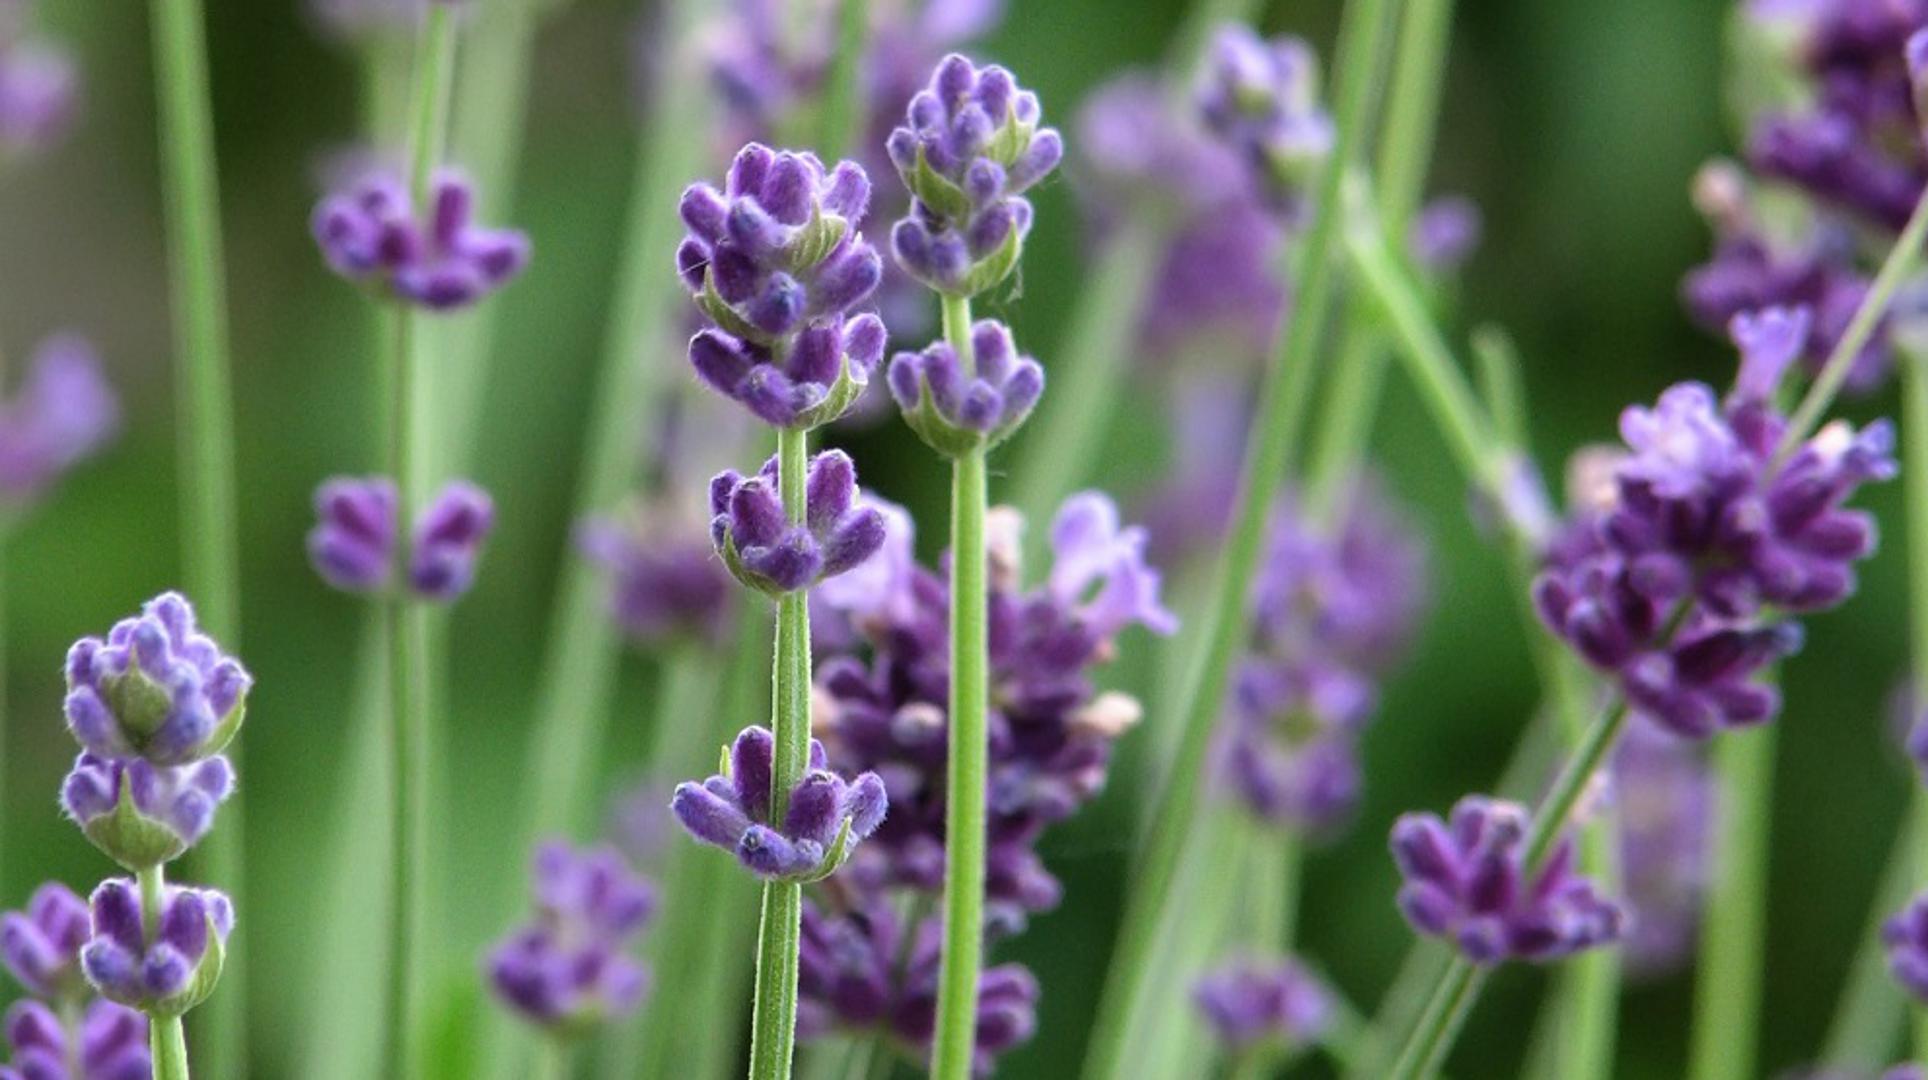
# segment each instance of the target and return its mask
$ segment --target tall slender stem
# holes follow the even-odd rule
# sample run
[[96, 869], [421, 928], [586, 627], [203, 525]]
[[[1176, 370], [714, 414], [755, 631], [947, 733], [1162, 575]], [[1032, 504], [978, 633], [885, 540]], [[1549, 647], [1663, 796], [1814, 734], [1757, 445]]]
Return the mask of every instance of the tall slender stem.
[[1875, 892], [1866, 924], [1858, 939], [1860, 943], [1839, 996], [1818, 1065], [1829, 1068], [1877, 1073], [1889, 1063], [1897, 1035], [1902, 1029], [1910, 1003], [1889, 973], [1886, 950], [1879, 934], [1887, 919], [1907, 902], [1919, 872], [1920, 852], [1928, 846], [1928, 822], [1919, 813], [1924, 800], [1917, 796], [1913, 810], [1897, 830], [1887, 864]]
[[[1928, 347], [1908, 334], [1899, 349], [1903, 397], [1903, 495], [1906, 514], [1911, 687], [1917, 715], [1923, 702], [1928, 702]], [[1928, 876], [1928, 789], [1919, 784], [1914, 786], [1910, 821], [1903, 831], [1914, 833], [1916, 846], [1911, 859], [1917, 881]], [[1928, 1014], [1916, 1009], [1912, 1029], [1913, 1060], [1928, 1061]]]
[[[238, 538], [228, 326], [216, 155], [203, 14], [200, 0], [152, 0], [151, 15], [174, 330], [184, 584], [195, 601], [202, 625], [233, 648], [239, 641]], [[231, 939], [226, 992], [207, 1007], [208, 1034], [201, 1044], [206, 1070], [215, 1075], [246, 1075], [245, 973], [247, 954], [239, 937]], [[222, 826], [198, 855], [208, 876], [221, 882], [239, 902], [245, 886], [243, 802], [238, 792], [224, 807]]]
[[1122, 1054], [1127, 1035], [1140, 1019], [1158, 929], [1164, 921], [1202, 803], [1202, 777], [1215, 724], [1244, 633], [1248, 590], [1259, 559], [1274, 489], [1286, 474], [1303, 414], [1311, 370], [1325, 326], [1339, 191], [1346, 166], [1356, 152], [1390, 22], [1388, 0], [1352, 0], [1347, 4], [1339, 51], [1335, 149], [1323, 175], [1295, 276], [1297, 302], [1276, 363], [1271, 367], [1248, 440], [1235, 518], [1216, 588], [1201, 667], [1191, 683], [1178, 753], [1151, 817], [1151, 831], [1137, 861], [1115, 952], [1088, 1045], [1085, 1080], [1111, 1080], [1130, 1072]]
[[1703, 896], [1700, 953], [1696, 967], [1694, 1016], [1689, 1076], [1694, 1080], [1739, 1080], [1756, 1075], [1769, 828], [1776, 729], [1770, 724], [1751, 731], [1727, 733], [1713, 749], [1716, 774], [1720, 781], [1714, 841], [1709, 845], [1715, 861], [1712, 883]]
[[[978, 984], [981, 965], [986, 838], [988, 647], [985, 524], [987, 485], [984, 451], [976, 449], [953, 460], [951, 515], [951, 666], [946, 804], [947, 859], [944, 884], [943, 939], [931, 1073], [940, 1080], [967, 1080], [972, 1075]], [[967, 378], [974, 370], [969, 299], [945, 296], [942, 304], [943, 332], [960, 358]]]
[[[801, 905], [801, 886], [773, 881], [764, 885], [759, 941], [750, 1069], [752, 1080], [785, 1080], [791, 1073], [794, 1044]], [[771, 821], [782, 821], [790, 792], [807, 768], [810, 733], [811, 664], [806, 590], [785, 593], [778, 603], [773, 689], [773, 729], [775, 748], [772, 772]], [[792, 523], [802, 523], [806, 514], [807, 434], [802, 430], [778, 429], [779, 484], [786, 513]]]
[[[148, 1018], [150, 1051], [154, 1080], [189, 1080], [190, 1072], [183, 1023], [180, 1016], [150, 1014]], [[137, 881], [140, 897], [144, 941], [152, 941], [158, 932], [165, 884], [165, 869], [160, 863], [137, 871]]]
[[860, 110], [858, 88], [861, 78], [870, 0], [838, 0], [837, 47], [821, 104], [822, 111], [818, 151], [833, 161], [849, 151], [853, 133], [860, 128]]

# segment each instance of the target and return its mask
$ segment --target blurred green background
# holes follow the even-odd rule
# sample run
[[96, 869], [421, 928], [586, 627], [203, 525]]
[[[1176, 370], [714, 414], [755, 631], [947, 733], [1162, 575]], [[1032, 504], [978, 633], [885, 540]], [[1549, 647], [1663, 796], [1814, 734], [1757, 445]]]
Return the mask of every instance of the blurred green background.
[[[241, 497], [244, 658], [258, 679], [243, 743], [250, 871], [244, 908], [256, 1076], [287, 1075], [315, 978], [307, 959], [348, 740], [359, 605], [321, 586], [302, 553], [313, 485], [328, 473], [374, 467], [362, 301], [323, 269], [305, 230], [323, 160], [358, 130], [358, 70], [289, 0], [209, 0], [209, 24], [234, 327]], [[1676, 283], [1708, 246], [1684, 189], [1697, 164], [1732, 147], [1718, 110], [1725, 2], [1480, 0], [1459, 4], [1433, 189], [1468, 192], [1486, 211], [1486, 239], [1465, 277], [1463, 315], [1510, 327], [1524, 352], [1536, 450], [1553, 469], [1575, 445], [1610, 437], [1619, 408], [1685, 376], [1725, 380], [1732, 354], [1685, 323]], [[82, 468], [23, 524], [5, 551], [7, 703], [4, 901], [17, 904], [40, 879], [57, 876], [84, 891], [111, 868], [56, 812], [56, 785], [74, 751], [59, 719], [64, 649], [178, 580], [172, 401], [150, 65], [143, 5], [49, 2], [40, 18], [80, 55], [86, 94], [78, 130], [46, 159], [10, 169], [0, 187], [0, 349], [18, 358], [47, 330], [73, 326], [96, 339], [127, 402], [127, 431], [105, 457]], [[510, 847], [535, 683], [558, 567], [569, 557], [567, 516], [629, 180], [634, 2], [576, 0], [542, 30], [512, 222], [533, 234], [535, 266], [503, 296], [476, 477], [496, 495], [500, 523], [476, 590], [455, 613], [443, 803], [450, 887], [439, 919], [453, 977], [511, 915], [480, 900], [518, 891], [526, 854]], [[1498, 555], [1471, 528], [1462, 485], [1420, 405], [1395, 374], [1377, 430], [1376, 456], [1432, 540], [1435, 602], [1412, 660], [1396, 673], [1367, 744], [1368, 799], [1355, 827], [1310, 860], [1302, 937], [1350, 998], [1372, 1004], [1411, 939], [1391, 905], [1395, 877], [1383, 843], [1392, 816], [1492, 785], [1536, 695]], [[1807, 651], [1789, 667], [1775, 813], [1764, 1064], [1777, 1072], [1815, 1053], [1909, 785], [1882, 704], [1903, 663], [1902, 579], [1896, 490], [1872, 494], [1892, 537], [1846, 610], [1811, 620]], [[1127, 810], [1146, 794], [1122, 788], [1045, 843], [1067, 901], [1004, 951], [1035, 964], [1045, 988], [1037, 1040], [1008, 1058], [1001, 1076], [1062, 1077], [1076, 1062], [1119, 903]], [[1060, 124], [1098, 81], [1160, 57], [1183, 6], [1119, 0], [1014, 0], [1002, 27], [976, 51], [1012, 66]], [[1085, 231], [1067, 183], [1042, 191], [1020, 301], [1000, 311], [1047, 366], [1080, 283]], [[1670, 1077], [1682, 1072], [1690, 975], [1629, 990], [1617, 1076]], [[1511, 969], [1497, 979], [1453, 1062], [1455, 1076], [1509, 1076], [1544, 979]], [[940, 468], [894, 423], [854, 441], [866, 485], [921, 512], [926, 540], [942, 531]], [[630, 662], [607, 768], [613, 785], [633, 756], [650, 667]], [[1266, 28], [1303, 32], [1328, 56], [1338, 2], [1273, 3]], [[1123, 494], [1144, 488], [1156, 463], [1141, 453], [1110, 468], [1103, 484]], [[1850, 410], [1893, 411], [1888, 394]]]

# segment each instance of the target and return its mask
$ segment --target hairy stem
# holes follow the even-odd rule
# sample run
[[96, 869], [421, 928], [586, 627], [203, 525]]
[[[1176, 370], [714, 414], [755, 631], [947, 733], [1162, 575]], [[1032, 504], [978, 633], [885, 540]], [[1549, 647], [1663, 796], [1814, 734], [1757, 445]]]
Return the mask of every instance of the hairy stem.
[[1345, 165], [1356, 152], [1389, 22], [1387, 0], [1351, 0], [1341, 37], [1335, 149], [1324, 173], [1296, 272], [1296, 305], [1275, 364], [1270, 369], [1248, 440], [1235, 516], [1206, 631], [1203, 666], [1190, 684], [1177, 757], [1151, 816], [1151, 830], [1138, 857], [1116, 948], [1088, 1045], [1085, 1080], [1110, 1080], [1130, 1073], [1122, 1052], [1132, 1028], [1143, 1020], [1143, 999], [1152, 975], [1153, 944], [1184, 866], [1203, 798], [1202, 777], [1216, 721], [1244, 635], [1249, 588], [1259, 560], [1274, 489], [1286, 474], [1305, 408], [1311, 370], [1324, 329], [1331, 278], [1329, 259], [1337, 219], [1336, 206]]
[[[947, 852], [943, 908], [943, 939], [931, 1074], [940, 1080], [968, 1080], [972, 1073], [978, 985], [981, 965], [986, 846], [986, 780], [988, 769], [988, 631], [985, 532], [987, 485], [984, 452], [979, 448], [954, 459], [951, 511], [951, 666], [946, 821]], [[942, 309], [944, 333], [961, 360], [967, 377], [974, 370], [969, 299], [945, 296]]]

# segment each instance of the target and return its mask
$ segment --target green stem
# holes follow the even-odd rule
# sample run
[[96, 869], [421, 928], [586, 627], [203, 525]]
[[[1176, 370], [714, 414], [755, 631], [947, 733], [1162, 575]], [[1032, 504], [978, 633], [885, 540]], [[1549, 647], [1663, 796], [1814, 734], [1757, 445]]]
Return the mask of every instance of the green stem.
[[[757, 955], [758, 959], [750, 1064], [751, 1080], [783, 1080], [790, 1076], [793, 1058], [801, 905], [801, 886], [773, 881], [764, 886]], [[785, 593], [778, 604], [773, 690], [773, 730], [775, 750], [772, 772], [771, 821], [783, 821], [790, 792], [807, 769], [810, 734], [811, 664], [806, 590]], [[806, 514], [807, 433], [800, 430], [778, 429], [779, 484], [785, 509], [791, 523], [802, 523]]]
[[1407, 1044], [1389, 1076], [1397, 1080], [1434, 1077], [1440, 1071], [1454, 1041], [1469, 1015], [1487, 976], [1487, 970], [1455, 957], [1446, 968], [1428, 1003], [1413, 1037]]
[[[976, 449], [954, 459], [951, 510], [951, 664], [946, 821], [947, 851], [943, 907], [943, 938], [931, 1072], [938, 1080], [969, 1080], [972, 1074], [979, 975], [981, 966], [986, 845], [988, 633], [985, 530], [987, 483], [984, 450]], [[970, 300], [946, 295], [942, 303], [943, 331], [960, 358], [967, 377], [976, 369], [972, 351]]]
[[[180, 1015], [161, 1015], [149, 1014], [149, 1043], [155, 1080], [188, 1080], [190, 1074], [183, 1025]], [[141, 902], [143, 940], [152, 941], [156, 936], [161, 913], [165, 883], [165, 871], [162, 865], [156, 864], [138, 871], [136, 876]]]
[[1769, 829], [1776, 729], [1770, 724], [1752, 731], [1726, 733], [1714, 748], [1715, 769], [1720, 782], [1715, 839], [1709, 846], [1715, 859], [1712, 885], [1703, 896], [1700, 953], [1696, 967], [1694, 1016], [1689, 1076], [1694, 1080], [1734, 1080], [1754, 1076], [1758, 1046]]
[[[1568, 961], [1558, 973], [1559, 1043], [1557, 1063], [1551, 1075], [1564, 1080], [1607, 1080], [1612, 1074], [1620, 982], [1620, 950], [1610, 947], [1594, 949]], [[1608, 895], [1618, 895], [1617, 831], [1610, 817], [1590, 823], [1580, 841], [1580, 865]]]
[[1521, 375], [1521, 363], [1511, 337], [1500, 326], [1489, 324], [1477, 327], [1471, 339], [1481, 393], [1494, 426], [1495, 436], [1503, 446], [1516, 451], [1525, 451], [1529, 441], [1526, 420], [1526, 407]]
[[[183, 583], [196, 604], [202, 626], [231, 649], [239, 648], [239, 566], [232, 398], [218, 178], [203, 12], [200, 0], [152, 0], [151, 17], [174, 330], [182, 524]], [[209, 1005], [202, 1049], [206, 1071], [221, 1076], [246, 1074], [245, 968], [248, 955], [238, 936], [230, 940], [226, 992]], [[196, 855], [207, 876], [222, 883], [239, 904], [245, 887], [243, 802], [238, 791], [224, 806], [221, 826]], [[240, 767], [236, 747], [229, 754]]]
[[1921, 247], [1928, 236], [1928, 189], [1924, 191], [1848, 325], [1790, 420], [1777, 450], [1775, 461], [1785, 462], [1825, 415], [1898, 289], [1919, 264]]
[[1114, 955], [1089, 1041], [1084, 1071], [1085, 1080], [1113, 1080], [1130, 1072], [1122, 1053], [1127, 1035], [1141, 1019], [1146, 987], [1151, 978], [1152, 934], [1162, 921], [1186, 861], [1202, 801], [1202, 775], [1233, 664], [1243, 643], [1248, 592], [1261, 552], [1274, 490], [1286, 475], [1305, 408], [1308, 384], [1325, 326], [1339, 191], [1345, 167], [1357, 151], [1389, 25], [1387, 0], [1352, 0], [1347, 4], [1339, 52], [1335, 148], [1323, 175], [1295, 276], [1295, 307], [1276, 363], [1270, 368], [1248, 440], [1236, 511], [1205, 634], [1204, 662], [1191, 685], [1178, 753], [1151, 817], [1152, 829], [1137, 860]]
[[861, 113], [858, 91], [862, 71], [869, 4], [868, 0], [841, 0], [838, 4], [837, 46], [821, 105], [822, 111], [820, 135], [817, 148], [827, 159], [834, 160], [850, 150], [853, 133], [859, 128]]
[[[1920, 703], [1928, 701], [1928, 346], [1911, 333], [1903, 335], [1899, 347], [1903, 402], [1903, 491], [1907, 537], [1910, 665], [1915, 713], [1920, 714]], [[1916, 840], [1911, 859], [1917, 881], [1928, 876], [1928, 788], [1913, 783], [1911, 822], [1902, 831], [1914, 833]], [[1913, 1060], [1928, 1062], [1928, 1012], [1915, 1010], [1912, 1028]], [[1890, 911], [1899, 910], [1906, 898], [1896, 901]]]
[[1919, 853], [1928, 843], [1928, 823], [1920, 815], [1921, 798], [1917, 798], [1915, 810], [1902, 822], [1870, 908], [1869, 917], [1833, 1015], [1819, 1065], [1829, 1068], [1877, 1073], [1891, 1061], [1891, 1052], [1904, 1023], [1909, 1004], [1890, 975], [1881, 930], [1888, 918], [1908, 902], [1918, 871]]

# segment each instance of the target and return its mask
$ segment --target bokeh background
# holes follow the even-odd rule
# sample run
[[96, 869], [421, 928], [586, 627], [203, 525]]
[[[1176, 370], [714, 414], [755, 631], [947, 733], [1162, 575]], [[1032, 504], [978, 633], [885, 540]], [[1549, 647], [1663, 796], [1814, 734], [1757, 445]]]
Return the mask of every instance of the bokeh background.
[[[209, 0], [209, 27], [234, 332], [242, 526], [243, 656], [256, 675], [242, 776], [249, 811], [245, 908], [256, 1076], [289, 1076], [317, 978], [309, 959], [353, 733], [358, 604], [326, 589], [307, 568], [302, 544], [318, 479], [375, 465], [363, 303], [318, 261], [305, 224], [328, 159], [359, 130], [358, 68], [291, 0]], [[1458, 332], [1480, 319], [1509, 327], [1524, 354], [1535, 450], [1554, 467], [1578, 444], [1610, 437], [1619, 408], [1685, 376], [1725, 380], [1732, 353], [1688, 325], [1676, 297], [1679, 278], [1708, 248], [1685, 188], [1697, 164], [1732, 147], [1720, 110], [1721, 42], [1729, 5], [1718, 0], [1477, 0], [1458, 6], [1432, 191], [1465, 191], [1485, 209], [1486, 239], [1464, 275]], [[7, 678], [3, 900], [12, 905], [50, 875], [85, 889], [109, 866], [56, 812], [55, 788], [74, 750], [59, 718], [64, 648], [178, 579], [172, 387], [148, 40], [143, 4], [41, 3], [43, 25], [77, 50], [86, 93], [78, 130], [46, 159], [8, 170], [0, 187], [0, 351], [17, 358], [47, 330], [72, 326], [97, 340], [128, 406], [124, 437], [22, 522], [6, 546]], [[636, 131], [634, 0], [575, 0], [544, 25], [510, 220], [534, 237], [534, 268], [503, 296], [474, 476], [496, 494], [500, 520], [478, 587], [454, 615], [439, 815], [448, 828], [438, 944], [452, 981], [474, 973], [473, 951], [513, 914], [481, 898], [517, 894], [526, 854], [511, 847], [535, 684], [558, 570], [571, 553], [568, 513], [611, 283]], [[1350, 998], [1373, 1003], [1411, 939], [1395, 911], [1385, 827], [1403, 809], [1435, 809], [1493, 782], [1537, 696], [1499, 556], [1472, 527], [1462, 485], [1425, 413], [1395, 373], [1373, 443], [1391, 491], [1410, 505], [1431, 543], [1436, 598], [1410, 662], [1397, 670], [1366, 743], [1368, 796], [1356, 826], [1310, 858], [1302, 937]], [[1909, 785], [1883, 705], [1904, 661], [1901, 549], [1894, 541], [1867, 567], [1863, 592], [1844, 611], [1811, 619], [1807, 651], [1789, 667], [1774, 822], [1764, 1064], [1779, 1071], [1816, 1052]], [[1044, 985], [1040, 1035], [1000, 1075], [1062, 1077], [1077, 1062], [1120, 901], [1128, 814], [1149, 795], [1125, 783], [1045, 844], [1068, 899], [1005, 951], [1035, 965]], [[976, 51], [1013, 67], [1059, 122], [1107, 75], [1161, 57], [1183, 6], [1131, 0], [1028, 0]], [[1081, 281], [1088, 236], [1068, 183], [1041, 191], [1020, 301], [997, 308], [1048, 367]], [[1666, 1078], [1682, 1072], [1691, 974], [1628, 990], [1617, 1076]], [[944, 480], [938, 464], [895, 422], [850, 439], [868, 486], [919, 511], [927, 540], [941, 532]], [[1455, 1059], [1455, 1076], [1513, 1073], [1543, 977], [1511, 969], [1497, 979]], [[610, 791], [629, 773], [653, 665], [629, 661], [606, 768]], [[1266, 28], [1304, 33], [1329, 56], [1338, 2], [1272, 3]], [[1155, 442], [1109, 461], [1103, 484], [1126, 497], [1152, 482], [1166, 449]], [[1136, 401], [1116, 419], [1122, 431], [1157, 423], [1155, 402]], [[1870, 496], [1898, 542], [1897, 491]], [[687, 379], [683, 358], [668, 347], [657, 360]], [[1849, 410], [1893, 411], [1888, 394]]]

